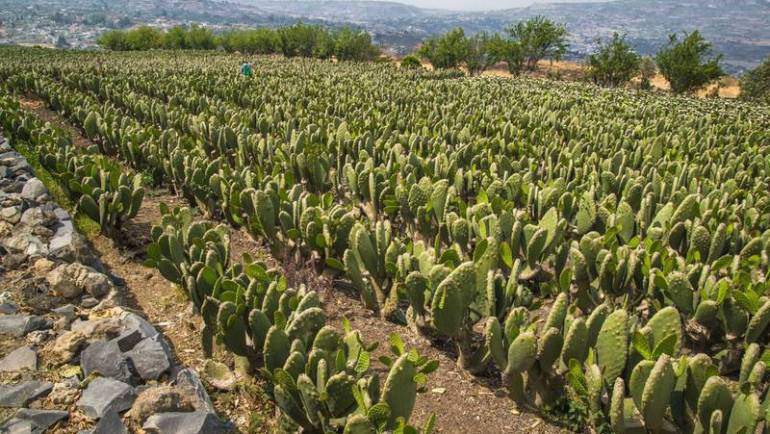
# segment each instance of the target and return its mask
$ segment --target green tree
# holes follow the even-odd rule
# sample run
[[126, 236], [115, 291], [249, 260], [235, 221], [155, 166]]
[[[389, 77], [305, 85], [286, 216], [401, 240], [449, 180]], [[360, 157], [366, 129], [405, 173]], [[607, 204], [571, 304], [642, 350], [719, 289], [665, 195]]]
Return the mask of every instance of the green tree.
[[457, 28], [443, 35], [431, 38], [425, 41], [417, 52], [419, 56], [426, 59], [437, 69], [457, 68], [467, 58], [469, 49], [469, 43], [462, 28]]
[[366, 61], [371, 60], [378, 56], [380, 51], [377, 47], [373, 45], [371, 37], [367, 32], [361, 30], [357, 31], [349, 27], [345, 27], [334, 33], [334, 54], [338, 61]]
[[741, 93], [740, 94], [741, 99], [764, 102], [770, 104], [770, 55], [764, 62], [755, 68], [745, 73], [740, 80]]
[[629, 81], [639, 71], [640, 61], [640, 56], [634, 52], [630, 45], [626, 42], [624, 37], [615, 33], [610, 41], [600, 42], [596, 51], [589, 56], [588, 61], [588, 74], [593, 82], [600, 85], [613, 87], [622, 85]]
[[281, 42], [281, 51], [287, 57], [311, 57], [328, 58], [333, 54], [334, 48], [333, 40], [327, 31], [321, 27], [309, 25], [300, 22], [294, 25], [280, 28], [278, 32]]
[[163, 34], [159, 29], [148, 26], [144, 26], [128, 31], [125, 37], [129, 50], [145, 50], [161, 48], [163, 43]]
[[102, 34], [97, 38], [97, 44], [104, 48], [108, 50], [117, 51], [123, 51], [129, 49], [128, 43], [126, 39], [126, 32], [118, 31], [114, 31], [109, 31]]
[[281, 40], [277, 31], [269, 28], [259, 28], [248, 30], [237, 30], [224, 33], [220, 36], [218, 44], [222, 46], [227, 51], [232, 52], [237, 51], [242, 53], [257, 54], [273, 54], [281, 51]]
[[175, 26], [167, 31], [164, 36], [164, 47], [168, 49], [184, 49], [189, 48], [187, 44], [187, 34], [186, 30], [184, 26]]
[[188, 29], [185, 39], [186, 44], [189, 48], [194, 49], [207, 50], [215, 48], [215, 38], [211, 31], [205, 27], [194, 25]]
[[[510, 38], [509, 43], [512, 50], [519, 50], [524, 62], [524, 68], [529, 71], [536, 71], [538, 62], [543, 59], [560, 60], [566, 52], [567, 46], [566, 38], [568, 33], [564, 24], [558, 24], [542, 16], [537, 16], [509, 27], [507, 31]], [[510, 43], [515, 42], [518, 47]]]
[[525, 67], [525, 59], [521, 45], [517, 40], [505, 39], [498, 34], [494, 34], [488, 42], [489, 50], [498, 60], [506, 63], [509, 73], [515, 76], [521, 74]]
[[481, 32], [467, 39], [467, 52], [465, 60], [465, 64], [471, 77], [477, 75], [489, 68], [499, 61], [492, 39], [487, 33]]
[[669, 82], [673, 92], [678, 93], [691, 92], [701, 88], [710, 82], [722, 76], [723, 72], [719, 64], [723, 56], [719, 55], [711, 57], [712, 52], [710, 43], [705, 40], [697, 30], [688, 34], [680, 41], [676, 34], [670, 34], [668, 43], [656, 54], [656, 61], [661, 73]]

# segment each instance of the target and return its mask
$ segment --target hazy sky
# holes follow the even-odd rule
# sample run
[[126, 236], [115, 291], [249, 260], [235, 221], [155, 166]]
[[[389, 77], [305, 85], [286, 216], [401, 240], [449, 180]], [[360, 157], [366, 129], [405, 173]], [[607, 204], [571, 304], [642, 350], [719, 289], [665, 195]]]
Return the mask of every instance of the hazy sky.
[[513, 8], [518, 7], [527, 6], [534, 3], [561, 2], [592, 1], [590, 0], [498, 0], [391, 0], [424, 8], [434, 8], [458, 10], [487, 10]]

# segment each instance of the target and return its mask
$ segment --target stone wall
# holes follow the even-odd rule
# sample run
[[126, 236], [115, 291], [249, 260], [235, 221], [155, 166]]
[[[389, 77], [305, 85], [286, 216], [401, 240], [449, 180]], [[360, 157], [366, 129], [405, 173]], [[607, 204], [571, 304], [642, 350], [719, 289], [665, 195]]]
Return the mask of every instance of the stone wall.
[[0, 432], [18, 433], [63, 432], [122, 433], [142, 430], [154, 433], [214, 433], [231, 431], [231, 425], [220, 421], [196, 372], [178, 365], [164, 336], [138, 313], [120, 305], [120, 291], [86, 241], [77, 231], [68, 212], [56, 204], [43, 183], [35, 177], [29, 163], [0, 135]]

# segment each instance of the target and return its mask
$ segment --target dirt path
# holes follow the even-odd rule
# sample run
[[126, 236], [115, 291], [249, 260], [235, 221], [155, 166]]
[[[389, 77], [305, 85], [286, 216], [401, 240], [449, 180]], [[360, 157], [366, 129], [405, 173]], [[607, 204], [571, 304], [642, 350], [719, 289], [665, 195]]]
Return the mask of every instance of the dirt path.
[[72, 139], [74, 145], [82, 147], [88, 147], [94, 144], [81, 134], [79, 130], [69, 123], [59, 114], [49, 109], [43, 100], [35, 98], [25, 98], [21, 97], [19, 100], [21, 107], [34, 113], [42, 120], [51, 123], [52, 125], [61, 129], [68, 133]]
[[[505, 396], [497, 379], [473, 377], [457, 367], [451, 353], [438, 348], [408, 328], [383, 320], [364, 308], [353, 295], [334, 289], [330, 278], [316, 273], [311, 264], [296, 264], [291, 261], [278, 262], [269, 253], [268, 248], [253, 240], [244, 230], [231, 233], [231, 255], [233, 260], [239, 260], [245, 252], [271, 266], [280, 266], [292, 285], [305, 284], [319, 293], [331, 324], [341, 328], [342, 318], [348, 319], [354, 329], [359, 329], [366, 343], [379, 342], [378, 354], [386, 354], [388, 337], [394, 333], [400, 334], [408, 347], [416, 347], [420, 353], [440, 361], [440, 369], [429, 377], [428, 392], [418, 397], [413, 420], [420, 425], [433, 413], [437, 416], [436, 432], [449, 434], [550, 433], [566, 432], [534, 415], [517, 411], [513, 402]], [[164, 202], [171, 207], [184, 205], [183, 201], [165, 191], [153, 191], [147, 193], [139, 214], [124, 227], [125, 241], [120, 246], [102, 235], [91, 236], [90, 241], [110, 273], [117, 278], [126, 295], [125, 303], [140, 312], [167, 336], [179, 361], [202, 372], [205, 361], [199, 340], [201, 325], [200, 317], [194, 315], [186, 297], [155, 270], [142, 265], [145, 249], [150, 240], [150, 228], [160, 220], [159, 203]], [[241, 432], [262, 433], [271, 431], [273, 408], [256, 377], [244, 376], [232, 392], [218, 392], [212, 388], [208, 390], [219, 414], [229, 416]], [[34, 100], [23, 100], [23, 106], [51, 123], [70, 132], [75, 143], [86, 146], [92, 144], [61, 117]], [[232, 365], [232, 356], [219, 352], [214, 358]]]

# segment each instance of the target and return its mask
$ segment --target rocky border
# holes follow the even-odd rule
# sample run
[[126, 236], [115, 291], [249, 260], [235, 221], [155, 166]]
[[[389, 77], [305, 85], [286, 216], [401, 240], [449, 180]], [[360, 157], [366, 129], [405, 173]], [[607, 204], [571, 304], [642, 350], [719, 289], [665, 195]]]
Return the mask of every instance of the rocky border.
[[102, 264], [76, 229], [68, 212], [55, 203], [42, 181], [35, 177], [29, 164], [0, 134], [0, 321], [0, 407], [15, 412], [6, 421], [0, 421], [0, 433], [81, 432], [99, 434], [143, 431], [150, 433], [229, 433], [233, 426], [219, 419], [204, 387], [196, 372], [178, 365], [170, 347], [161, 333], [135, 311], [120, 305], [121, 294]]

